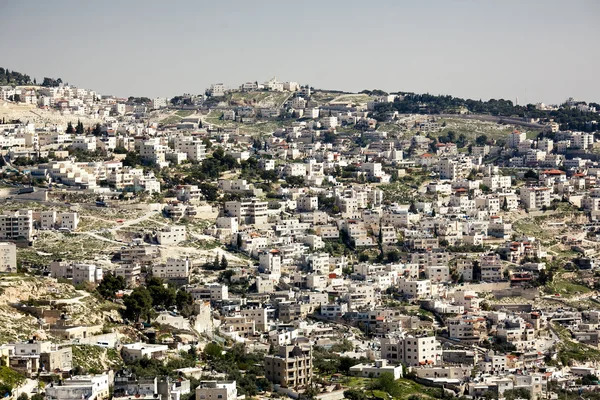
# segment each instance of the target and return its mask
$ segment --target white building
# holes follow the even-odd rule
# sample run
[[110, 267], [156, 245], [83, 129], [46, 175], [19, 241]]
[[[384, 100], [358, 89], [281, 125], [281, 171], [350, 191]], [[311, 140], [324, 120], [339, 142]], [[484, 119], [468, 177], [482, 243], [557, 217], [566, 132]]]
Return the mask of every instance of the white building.
[[408, 297], [417, 298], [417, 299], [427, 297], [431, 295], [431, 280], [414, 280], [402, 278], [398, 282], [398, 291]]
[[152, 100], [152, 108], [155, 109], [166, 108], [167, 106], [167, 98], [165, 98], [157, 97]]
[[30, 210], [21, 210], [17, 212], [0, 215], [0, 240], [15, 240], [20, 239], [31, 240], [33, 237], [33, 212]]
[[55, 261], [49, 264], [50, 274], [52, 278], [70, 279], [75, 285], [83, 283], [88, 283], [97, 284], [103, 279], [103, 272], [101, 268], [93, 264], [78, 263], [65, 261]]
[[206, 157], [206, 148], [205, 144], [201, 141], [197, 139], [193, 138], [189, 136], [185, 136], [176, 138], [175, 143], [175, 152], [185, 153], [187, 155], [187, 159], [197, 161], [203, 161]]
[[441, 362], [442, 352], [441, 346], [434, 336], [425, 337], [385, 338], [381, 339], [381, 357], [392, 362], [400, 362], [407, 366], [431, 365], [435, 365]]
[[526, 134], [525, 132], [514, 131], [508, 135], [508, 139], [507, 144], [509, 148], [517, 148], [521, 142], [523, 142], [527, 139]]
[[165, 265], [154, 265], [152, 268], [152, 275], [164, 279], [174, 279], [185, 278], [189, 277], [191, 266], [191, 261], [187, 258], [184, 259], [168, 258]]
[[329, 116], [321, 119], [321, 122], [322, 126], [328, 129], [332, 128], [336, 128], [338, 125], [338, 118], [334, 116]]
[[80, 376], [76, 376], [63, 380], [61, 385], [55, 384], [47, 385], [45, 389], [45, 397], [49, 400], [79, 400], [83, 399], [90, 400], [97, 400], [109, 398], [109, 378], [108, 374], [97, 374], [99, 375]]
[[540, 209], [544, 207], [549, 207], [551, 203], [550, 189], [546, 187], [533, 187], [529, 188], [523, 187], [520, 190], [520, 198], [524, 208], [529, 209]]
[[225, 382], [211, 381], [202, 381], [196, 389], [195, 396], [196, 400], [237, 400], [237, 392], [236, 381]]
[[160, 245], [170, 245], [177, 244], [181, 242], [186, 240], [186, 227], [182, 225], [174, 225], [170, 226], [166, 226], [157, 232], [157, 240]]
[[403, 376], [402, 371], [403, 366], [399, 365], [388, 365], [386, 359], [379, 359], [381, 360], [376, 360], [371, 364], [358, 364], [351, 367], [349, 371], [351, 375], [366, 377], [374, 377], [376, 378], [380, 376], [384, 373], [391, 373], [395, 380], [399, 379]]
[[17, 271], [16, 252], [16, 244], [9, 242], [0, 242], [0, 273], [11, 273]]
[[122, 353], [125, 359], [134, 361], [141, 359], [145, 357], [153, 359], [162, 359], [166, 356], [169, 349], [167, 345], [150, 344], [146, 343], [139, 342], [137, 343], [127, 344], [123, 345]]

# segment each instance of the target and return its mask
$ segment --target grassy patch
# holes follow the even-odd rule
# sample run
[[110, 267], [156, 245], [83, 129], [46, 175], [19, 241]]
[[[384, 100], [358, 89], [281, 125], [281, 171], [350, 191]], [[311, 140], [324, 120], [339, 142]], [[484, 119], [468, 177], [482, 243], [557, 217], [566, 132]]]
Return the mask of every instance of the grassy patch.
[[571, 336], [567, 329], [554, 322], [553, 327], [561, 339], [558, 345], [558, 358], [563, 365], [567, 365], [572, 361], [582, 362], [593, 361], [600, 359], [600, 350], [591, 347], [581, 343], [575, 342], [571, 339]]
[[366, 94], [343, 94], [330, 101], [333, 103], [349, 103], [357, 105], [361, 105], [366, 104], [371, 100], [370, 96]]
[[236, 92], [232, 93], [230, 101], [231, 103], [241, 105], [247, 105], [257, 107], [281, 107], [290, 95], [290, 93], [286, 92], [251, 91], [253, 92]]
[[526, 218], [515, 222], [513, 225], [513, 229], [518, 232], [526, 236], [534, 236], [540, 240], [548, 240], [552, 238], [549, 234], [547, 230], [542, 227], [539, 222], [531, 218]]
[[177, 110], [175, 114], [180, 117], [184, 118], [191, 115], [195, 113], [195, 111], [193, 110]]
[[311, 95], [311, 101], [312, 101], [318, 104], [316, 105], [321, 105], [326, 104], [332, 101], [336, 98], [342, 96], [340, 95], [344, 95], [344, 93], [334, 92], [322, 91], [318, 90], [320, 91], [314, 91]]
[[446, 124], [440, 132], [440, 136], [445, 136], [448, 131], [454, 131], [457, 135], [464, 134], [467, 138], [472, 140], [481, 135], [486, 135], [490, 139], [503, 139], [507, 137], [507, 135], [516, 129], [526, 132], [528, 138], [535, 138], [539, 132], [526, 130], [521, 127], [516, 127], [513, 125], [508, 125], [498, 124], [494, 122], [456, 118], [444, 118], [437, 121], [441, 126], [444, 122]]
[[424, 173], [414, 172], [409, 175], [402, 177], [396, 182], [390, 184], [380, 185], [379, 188], [383, 191], [385, 200], [388, 200], [392, 202], [405, 203], [409, 203], [413, 201], [418, 201], [421, 199], [415, 193], [423, 183], [427, 181], [430, 178]]
[[547, 290], [551, 293], [559, 293], [561, 296], [566, 297], [587, 293], [591, 292], [591, 289], [585, 286], [578, 284], [574, 282], [570, 279], [565, 279], [562, 274], [558, 274], [554, 276], [554, 277], [552, 282], [546, 285]]
[[162, 124], [166, 125], [175, 124], [181, 121], [182, 118], [176, 115], [172, 115], [170, 116], [165, 118], [159, 121]]
[[72, 345], [73, 359], [73, 365], [82, 367], [89, 372], [93, 372], [98, 373], [103, 371], [109, 367], [118, 367], [123, 365], [122, 359], [118, 352], [114, 349], [106, 349], [98, 346], [88, 345]]
[[34, 243], [32, 247], [17, 250], [17, 262], [23, 265], [29, 265], [48, 266], [52, 261], [60, 259], [78, 261], [93, 260], [100, 256], [108, 256], [112, 253], [111, 245], [103, 241], [84, 234], [73, 234], [53, 232], [41, 232], [38, 239]]

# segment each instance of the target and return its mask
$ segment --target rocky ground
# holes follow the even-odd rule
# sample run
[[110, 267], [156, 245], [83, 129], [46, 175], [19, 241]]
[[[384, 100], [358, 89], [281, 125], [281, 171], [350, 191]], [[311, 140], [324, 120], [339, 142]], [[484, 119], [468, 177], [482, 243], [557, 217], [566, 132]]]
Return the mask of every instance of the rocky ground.
[[17, 104], [9, 102], [2, 102], [0, 105], [0, 121], [3, 117], [7, 121], [18, 120], [25, 122], [30, 122], [42, 126], [46, 124], [66, 125], [70, 122], [75, 123], [80, 120], [85, 126], [91, 126], [102, 121], [99, 119], [95, 119], [85, 115], [72, 115], [68, 114], [64, 115], [55, 110], [47, 110], [41, 109], [34, 105], [22, 104]]
[[21, 304], [29, 304], [34, 305], [43, 304], [50, 301], [56, 304], [68, 315], [73, 325], [104, 325], [108, 320], [117, 321], [121, 319], [116, 304], [100, 300], [88, 292], [76, 289], [70, 283], [59, 283], [56, 279], [50, 278], [25, 275], [2, 275], [0, 279], [0, 321], [11, 321], [0, 325], [0, 341], [5, 342], [30, 338], [35, 332], [41, 337], [49, 337], [47, 333], [43, 330], [37, 318], [19, 309]]

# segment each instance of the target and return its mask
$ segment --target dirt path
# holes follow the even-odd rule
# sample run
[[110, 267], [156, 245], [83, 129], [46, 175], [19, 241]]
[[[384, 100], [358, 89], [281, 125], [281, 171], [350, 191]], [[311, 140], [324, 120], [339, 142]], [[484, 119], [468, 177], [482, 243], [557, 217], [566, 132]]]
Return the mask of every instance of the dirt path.
[[151, 211], [146, 214], [145, 214], [140, 217], [130, 220], [128, 220], [117, 226], [113, 228], [110, 228], [109, 231], [114, 232], [115, 232], [123, 228], [129, 227], [145, 220], [150, 218], [159, 212], [155, 211]]

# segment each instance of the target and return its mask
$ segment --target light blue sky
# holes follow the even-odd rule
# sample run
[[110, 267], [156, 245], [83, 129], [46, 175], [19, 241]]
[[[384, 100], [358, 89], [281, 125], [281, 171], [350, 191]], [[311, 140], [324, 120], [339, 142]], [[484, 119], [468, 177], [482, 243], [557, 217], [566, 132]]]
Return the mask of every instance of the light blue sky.
[[234, 88], [246, 81], [264, 81], [273, 76], [321, 88], [355, 91], [378, 88], [389, 91], [427, 92], [473, 98], [519, 98], [519, 102], [561, 102], [569, 96], [588, 101], [600, 101], [600, 0], [558, 1], [553, 0], [405, 1], [304, 0], [299, 2], [267, 0], [112, 1], [41, 1], [5, 0], [0, 2], [0, 66], [30, 74], [39, 80], [45, 76], [59, 77], [72, 84], [119, 96], [173, 96], [184, 92], [201, 93], [210, 83], [221, 82]]

